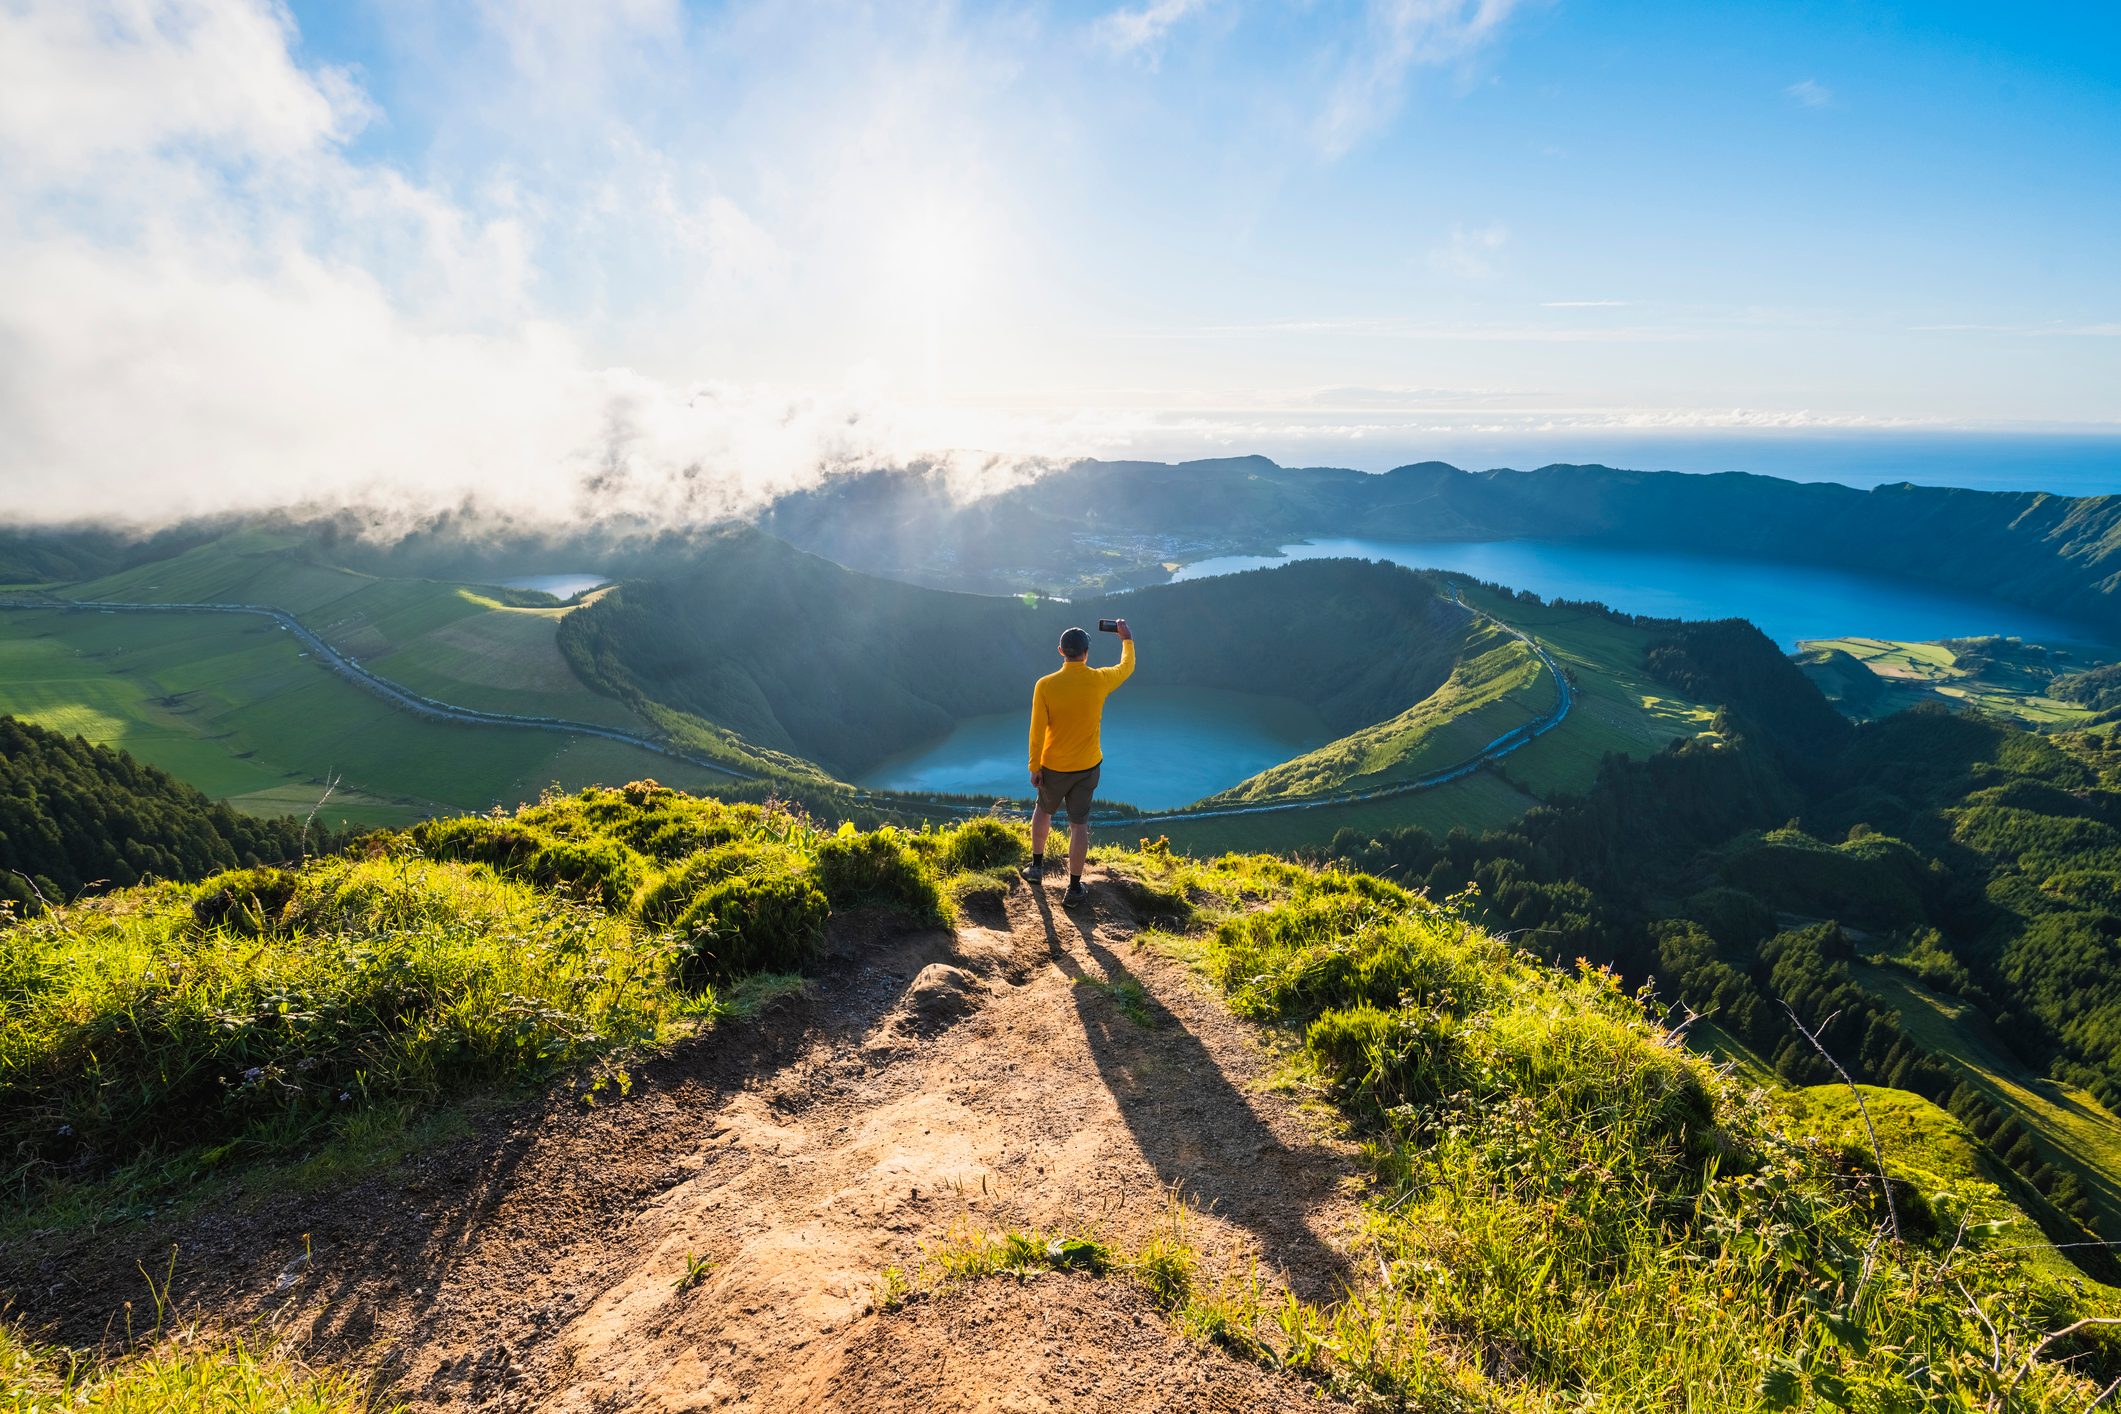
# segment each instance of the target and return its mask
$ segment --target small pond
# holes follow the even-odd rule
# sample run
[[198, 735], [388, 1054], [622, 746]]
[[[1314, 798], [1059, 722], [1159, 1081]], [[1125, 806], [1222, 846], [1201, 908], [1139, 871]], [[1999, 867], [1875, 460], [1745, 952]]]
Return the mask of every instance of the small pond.
[[581, 573], [520, 576], [498, 581], [502, 587], [543, 592], [566, 601], [610, 582], [609, 576]]

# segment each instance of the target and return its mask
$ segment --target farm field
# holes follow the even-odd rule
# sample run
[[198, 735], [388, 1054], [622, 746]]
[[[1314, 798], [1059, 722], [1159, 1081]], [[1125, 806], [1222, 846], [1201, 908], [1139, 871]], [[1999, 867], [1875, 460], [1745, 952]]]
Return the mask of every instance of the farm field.
[[287, 610], [340, 652], [415, 693], [459, 706], [518, 715], [555, 717], [648, 734], [653, 731], [634, 711], [583, 684], [557, 648], [557, 629], [567, 607], [519, 607], [503, 602], [498, 591], [434, 580], [377, 578], [312, 560], [297, 537], [243, 531], [176, 557], [65, 590], [67, 598], [127, 602], [199, 602], [259, 604]]
[[1804, 641], [1800, 660], [1808, 675], [1846, 713], [1861, 718], [1874, 718], [1939, 700], [1954, 707], [1973, 707], [2003, 715], [2035, 729], [2067, 727], [2089, 720], [2095, 714], [2084, 706], [2046, 695], [2054, 673], [2081, 670], [2096, 661], [2076, 652], [1998, 639], [1980, 640], [1978, 648], [1954, 646], [1959, 642], [1912, 642], [1860, 637]]
[[712, 789], [726, 780], [665, 756], [616, 742], [551, 732], [454, 724], [402, 712], [304, 656], [288, 635], [266, 619], [229, 615], [133, 615], [61, 610], [0, 612], [0, 711], [128, 752], [247, 812], [273, 815], [308, 809], [333, 774], [342, 781], [325, 815], [332, 825], [400, 824], [444, 810], [474, 810], [531, 799], [555, 781], [566, 787], [651, 776], [690, 789]]

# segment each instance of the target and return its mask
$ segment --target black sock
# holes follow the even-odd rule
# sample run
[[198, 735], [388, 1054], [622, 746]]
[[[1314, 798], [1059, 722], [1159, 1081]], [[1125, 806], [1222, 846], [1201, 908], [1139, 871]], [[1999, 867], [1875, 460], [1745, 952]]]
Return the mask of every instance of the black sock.
[[1081, 882], [1081, 875], [1078, 873], [1071, 873], [1070, 879], [1071, 886], [1080, 886]]

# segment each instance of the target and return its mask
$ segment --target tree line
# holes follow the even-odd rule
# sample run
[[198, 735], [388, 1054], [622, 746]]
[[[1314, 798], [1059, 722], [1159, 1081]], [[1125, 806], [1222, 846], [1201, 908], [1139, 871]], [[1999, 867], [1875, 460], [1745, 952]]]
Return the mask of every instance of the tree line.
[[[26, 914], [69, 899], [91, 888], [130, 886], [148, 879], [196, 880], [225, 869], [297, 859], [305, 847], [302, 821], [292, 817], [261, 819], [242, 814], [128, 754], [0, 715], [0, 901]], [[313, 826], [307, 833], [306, 848], [317, 852], [332, 843], [324, 830]]]

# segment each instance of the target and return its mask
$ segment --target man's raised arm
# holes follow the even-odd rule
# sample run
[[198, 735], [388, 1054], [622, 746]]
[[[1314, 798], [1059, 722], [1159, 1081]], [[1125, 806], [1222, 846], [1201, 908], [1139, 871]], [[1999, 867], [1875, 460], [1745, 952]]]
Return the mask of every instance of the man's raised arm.
[[1115, 688], [1133, 674], [1136, 664], [1134, 641], [1126, 620], [1122, 618], [1115, 621], [1122, 644], [1122, 654], [1120, 662], [1113, 667], [1097, 670], [1109, 678], [1107, 689]]

